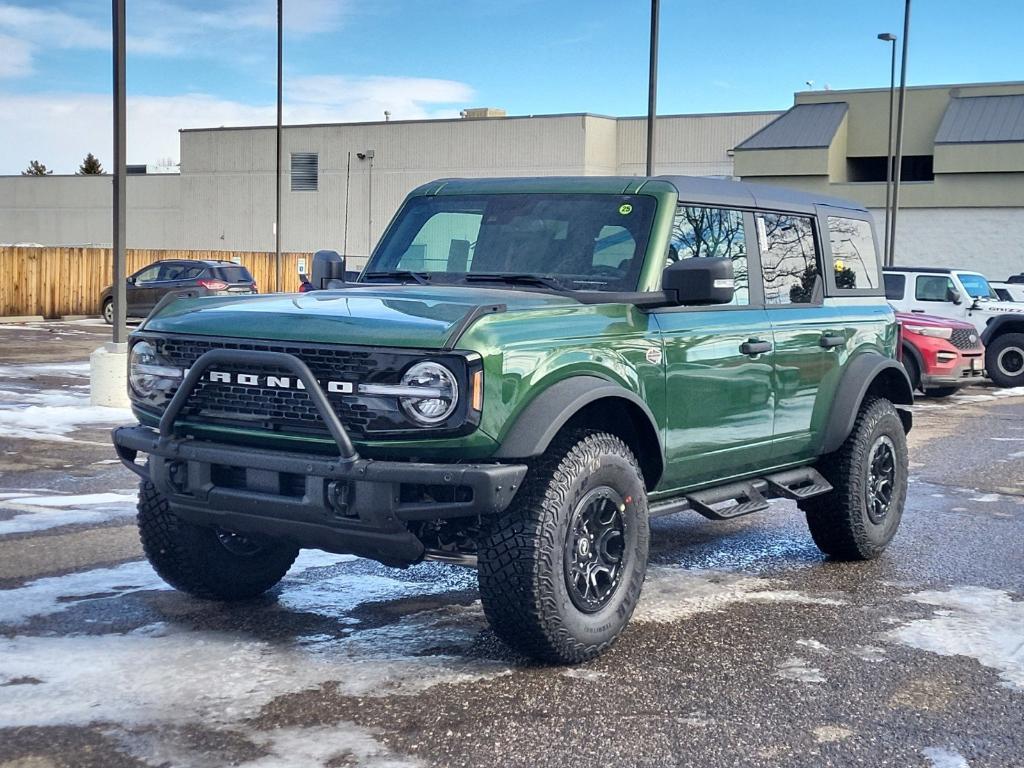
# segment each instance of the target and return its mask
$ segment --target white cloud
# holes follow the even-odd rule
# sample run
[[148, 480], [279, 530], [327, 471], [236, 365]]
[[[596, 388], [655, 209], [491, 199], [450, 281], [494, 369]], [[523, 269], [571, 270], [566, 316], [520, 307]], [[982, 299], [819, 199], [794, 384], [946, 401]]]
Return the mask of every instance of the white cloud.
[[[112, 164], [111, 97], [105, 94], [0, 94], [0, 113], [17, 118], [0, 121], [0, 145], [6, 149], [0, 157], [0, 174], [17, 174], [33, 159], [38, 159], [57, 173], [73, 173], [87, 152], [94, 152], [109, 170]], [[380, 120], [387, 109], [395, 120], [452, 116], [474, 96], [471, 86], [460, 82], [428, 78], [316, 76], [285, 81], [285, 122], [291, 124]], [[153, 163], [164, 157], [180, 159], [178, 130], [182, 128], [259, 125], [273, 125], [277, 112], [274, 104], [258, 105], [197, 93], [165, 96], [128, 96], [128, 163]]]
[[32, 49], [30, 44], [23, 40], [0, 33], [0, 58], [0, 78], [10, 78], [28, 76], [32, 71]]

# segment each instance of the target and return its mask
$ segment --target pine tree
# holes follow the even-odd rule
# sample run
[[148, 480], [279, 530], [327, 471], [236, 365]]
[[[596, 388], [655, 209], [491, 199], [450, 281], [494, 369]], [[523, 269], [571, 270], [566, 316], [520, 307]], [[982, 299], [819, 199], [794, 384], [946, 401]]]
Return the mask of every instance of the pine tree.
[[22, 171], [22, 175], [31, 176], [43, 176], [52, 174], [53, 172], [47, 169], [45, 165], [36, 160], [32, 160], [26, 170]]
[[76, 174], [79, 175], [101, 175], [106, 173], [98, 159], [90, 152], [85, 157]]

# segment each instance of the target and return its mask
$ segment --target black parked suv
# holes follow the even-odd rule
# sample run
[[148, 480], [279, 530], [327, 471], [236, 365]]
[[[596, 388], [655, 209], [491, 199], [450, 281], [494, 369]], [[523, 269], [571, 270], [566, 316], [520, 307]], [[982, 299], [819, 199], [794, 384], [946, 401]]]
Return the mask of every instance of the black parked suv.
[[[131, 318], [145, 318], [165, 296], [172, 293], [182, 296], [236, 295], [258, 293], [256, 283], [247, 268], [226, 260], [164, 260], [148, 265], [127, 278], [126, 294], [127, 298], [127, 316]], [[100, 299], [101, 314], [108, 325], [113, 323], [112, 285], [102, 291]]]

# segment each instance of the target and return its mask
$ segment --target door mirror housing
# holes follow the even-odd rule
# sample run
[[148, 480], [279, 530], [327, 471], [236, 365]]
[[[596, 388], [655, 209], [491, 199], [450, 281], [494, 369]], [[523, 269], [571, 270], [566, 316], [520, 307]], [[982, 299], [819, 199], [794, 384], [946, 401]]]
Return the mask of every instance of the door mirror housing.
[[960, 305], [963, 301], [961, 294], [956, 289], [950, 288], [947, 290], [946, 297], [947, 301], [951, 302], [955, 305]]
[[734, 293], [734, 279], [733, 264], [731, 258], [691, 258], [682, 260], [668, 266], [662, 273], [662, 289], [675, 305], [704, 305], [727, 304], [732, 301]]
[[126, 278], [126, 281], [128, 285], [135, 285], [136, 281], [136, 280], [135, 276], [130, 276]]
[[314, 253], [310, 273], [310, 281], [315, 290], [337, 287], [345, 283], [345, 269], [346, 261], [345, 257], [332, 250], [320, 250]]

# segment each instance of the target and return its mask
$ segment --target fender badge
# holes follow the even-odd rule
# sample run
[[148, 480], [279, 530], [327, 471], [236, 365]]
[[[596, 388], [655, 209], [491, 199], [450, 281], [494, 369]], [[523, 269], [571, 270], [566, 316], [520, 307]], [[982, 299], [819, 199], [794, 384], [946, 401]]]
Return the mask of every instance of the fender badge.
[[645, 356], [647, 361], [651, 364], [658, 365], [662, 362], [662, 352], [660, 348], [652, 347], [647, 349]]

